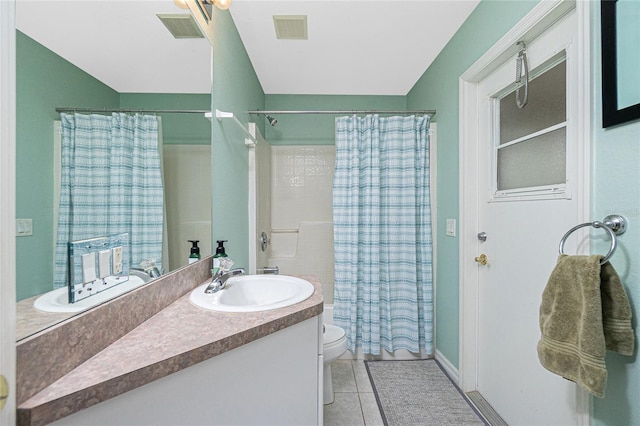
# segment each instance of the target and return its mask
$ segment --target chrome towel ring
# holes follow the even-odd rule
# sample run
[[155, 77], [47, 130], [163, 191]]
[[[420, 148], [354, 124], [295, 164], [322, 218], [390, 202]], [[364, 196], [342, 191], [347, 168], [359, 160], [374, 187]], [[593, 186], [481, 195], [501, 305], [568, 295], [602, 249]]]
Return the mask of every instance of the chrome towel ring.
[[567, 239], [574, 231], [587, 226], [591, 226], [595, 228], [601, 228], [608, 232], [611, 240], [611, 246], [607, 254], [602, 259], [600, 263], [601, 265], [607, 262], [614, 253], [617, 247], [617, 242], [616, 235], [620, 235], [625, 232], [627, 223], [625, 218], [620, 215], [610, 215], [605, 217], [602, 222], [598, 221], [582, 223], [570, 229], [561, 239], [559, 247], [559, 253], [564, 255], [564, 245]]

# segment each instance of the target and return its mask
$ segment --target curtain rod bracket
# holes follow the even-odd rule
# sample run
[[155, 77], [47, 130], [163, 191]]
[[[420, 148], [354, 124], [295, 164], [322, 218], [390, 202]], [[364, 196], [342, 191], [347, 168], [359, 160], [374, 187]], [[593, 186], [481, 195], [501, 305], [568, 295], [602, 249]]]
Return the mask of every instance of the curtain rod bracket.
[[216, 109], [215, 112], [216, 119], [221, 122], [224, 119], [231, 119], [240, 127], [247, 137], [245, 139], [245, 145], [248, 147], [253, 147], [257, 142], [254, 135], [236, 118], [232, 112], [227, 112]]

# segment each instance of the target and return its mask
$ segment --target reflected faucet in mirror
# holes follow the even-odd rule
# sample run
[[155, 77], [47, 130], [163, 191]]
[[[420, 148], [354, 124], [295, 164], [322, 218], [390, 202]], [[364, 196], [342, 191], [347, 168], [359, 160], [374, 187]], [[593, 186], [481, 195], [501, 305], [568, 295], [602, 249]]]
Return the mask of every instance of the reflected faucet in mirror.
[[131, 267], [130, 270], [139, 271], [147, 275], [150, 279], [157, 278], [161, 276], [161, 272], [156, 265], [155, 260], [151, 259], [141, 261], [140, 268], [135, 267]]

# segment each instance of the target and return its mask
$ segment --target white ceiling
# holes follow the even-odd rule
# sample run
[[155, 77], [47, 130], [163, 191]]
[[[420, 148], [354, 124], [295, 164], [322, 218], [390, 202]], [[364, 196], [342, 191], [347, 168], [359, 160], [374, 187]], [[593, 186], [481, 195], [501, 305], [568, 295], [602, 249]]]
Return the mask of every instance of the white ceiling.
[[[476, 6], [480, 0], [417, 0], [401, 1], [397, 0], [313, 1], [234, 0], [231, 13], [265, 93], [272, 94], [301, 94], [406, 95]], [[308, 27], [308, 40], [277, 40], [272, 15], [307, 15]]]
[[[234, 0], [230, 11], [265, 93], [278, 94], [406, 95], [411, 88], [477, 5], [480, 0], [288, 0]], [[169, 0], [17, 0], [16, 25], [18, 29], [120, 93], [210, 93], [211, 81], [210, 45], [206, 39], [174, 39], [157, 17], [157, 13], [186, 13]], [[277, 40], [272, 15], [308, 15], [308, 40]]]

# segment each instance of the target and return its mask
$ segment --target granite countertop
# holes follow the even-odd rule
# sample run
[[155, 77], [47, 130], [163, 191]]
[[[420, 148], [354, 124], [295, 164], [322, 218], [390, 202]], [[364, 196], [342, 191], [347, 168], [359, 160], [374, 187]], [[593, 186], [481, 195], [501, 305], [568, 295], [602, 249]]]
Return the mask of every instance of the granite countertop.
[[323, 310], [322, 288], [318, 279], [310, 276], [301, 276], [314, 284], [315, 290], [311, 297], [297, 304], [287, 307], [268, 311], [244, 313], [226, 313], [207, 310], [191, 305], [188, 293], [61, 378], [27, 400], [18, 407], [24, 417], [29, 419], [28, 424], [37, 425], [49, 423], [148, 383], [288, 327], [321, 314]]

